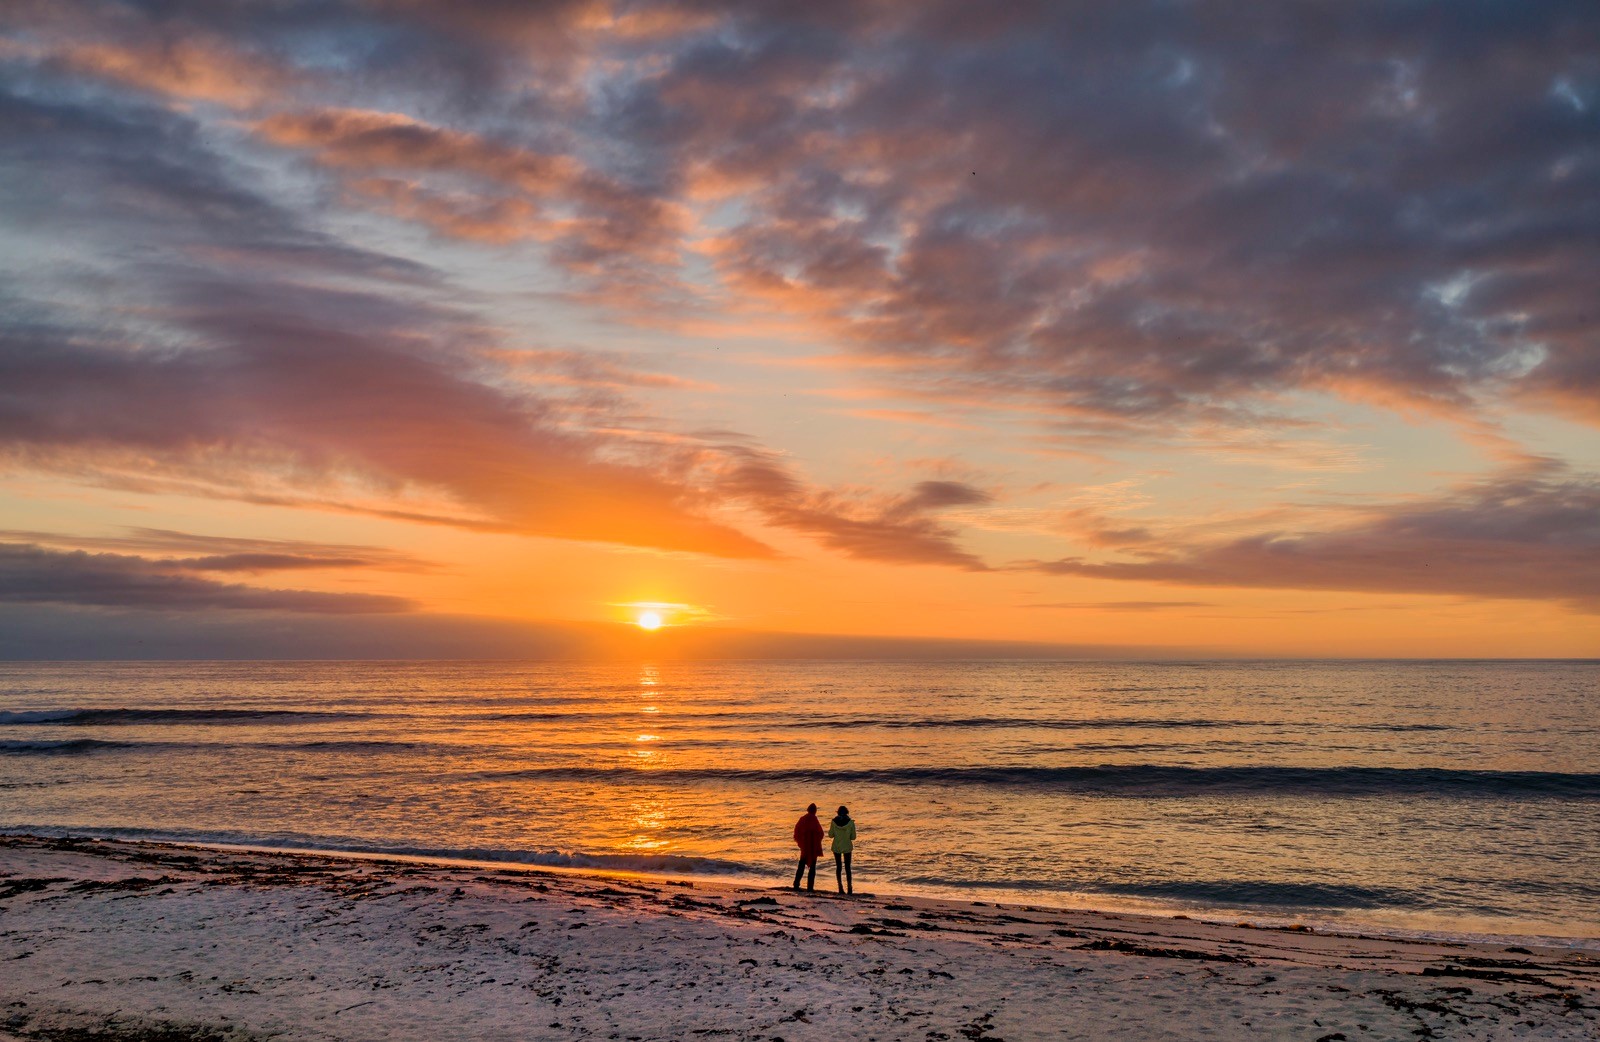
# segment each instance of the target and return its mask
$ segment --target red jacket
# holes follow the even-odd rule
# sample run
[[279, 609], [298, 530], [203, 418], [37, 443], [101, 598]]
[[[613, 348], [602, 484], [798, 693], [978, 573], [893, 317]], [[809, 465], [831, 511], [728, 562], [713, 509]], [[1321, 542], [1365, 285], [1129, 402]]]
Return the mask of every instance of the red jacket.
[[822, 850], [822, 842], [824, 831], [815, 813], [807, 813], [799, 819], [794, 828], [794, 838], [801, 851], [802, 857], [808, 861], [815, 861], [820, 857]]

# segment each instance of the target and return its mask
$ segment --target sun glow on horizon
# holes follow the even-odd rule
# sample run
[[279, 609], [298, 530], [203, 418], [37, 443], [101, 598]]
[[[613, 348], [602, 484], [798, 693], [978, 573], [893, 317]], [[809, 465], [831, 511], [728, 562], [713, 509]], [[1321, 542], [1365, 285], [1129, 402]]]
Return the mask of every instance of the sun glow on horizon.
[[610, 606], [616, 612], [612, 617], [615, 621], [631, 625], [648, 632], [691, 626], [722, 618], [702, 605], [671, 601], [652, 600], [613, 601]]

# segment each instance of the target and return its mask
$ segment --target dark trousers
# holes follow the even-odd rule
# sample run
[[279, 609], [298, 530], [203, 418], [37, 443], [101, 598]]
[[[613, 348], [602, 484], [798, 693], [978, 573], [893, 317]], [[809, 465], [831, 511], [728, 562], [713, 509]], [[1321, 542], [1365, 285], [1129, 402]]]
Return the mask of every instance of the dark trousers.
[[852, 852], [842, 852], [834, 851], [836, 877], [840, 893], [847, 892], [853, 894], [853, 878], [851, 870], [851, 864]]
[[814, 890], [815, 886], [816, 862], [815, 858], [808, 858], [804, 855], [801, 856], [792, 887], [798, 890], [803, 873], [804, 875], [809, 867], [809, 877], [807, 881], [807, 889]]

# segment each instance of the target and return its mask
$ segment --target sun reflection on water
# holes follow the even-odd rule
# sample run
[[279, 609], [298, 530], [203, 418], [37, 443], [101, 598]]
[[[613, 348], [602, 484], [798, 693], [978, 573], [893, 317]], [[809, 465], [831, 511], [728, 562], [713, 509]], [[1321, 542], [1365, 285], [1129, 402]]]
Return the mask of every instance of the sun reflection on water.
[[660, 800], [634, 803], [631, 823], [635, 834], [623, 840], [620, 845], [625, 849], [636, 850], [658, 850], [670, 845], [669, 840], [662, 835], [668, 824], [668, 815], [664, 801]]

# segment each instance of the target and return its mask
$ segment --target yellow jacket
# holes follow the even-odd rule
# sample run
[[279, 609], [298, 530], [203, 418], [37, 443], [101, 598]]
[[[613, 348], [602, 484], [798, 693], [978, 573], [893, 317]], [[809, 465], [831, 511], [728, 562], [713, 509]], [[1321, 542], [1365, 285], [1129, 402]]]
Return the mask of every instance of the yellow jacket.
[[852, 819], [841, 827], [836, 820], [829, 820], [828, 835], [832, 841], [832, 851], [838, 853], [847, 853], [852, 851], [856, 835], [856, 820]]

